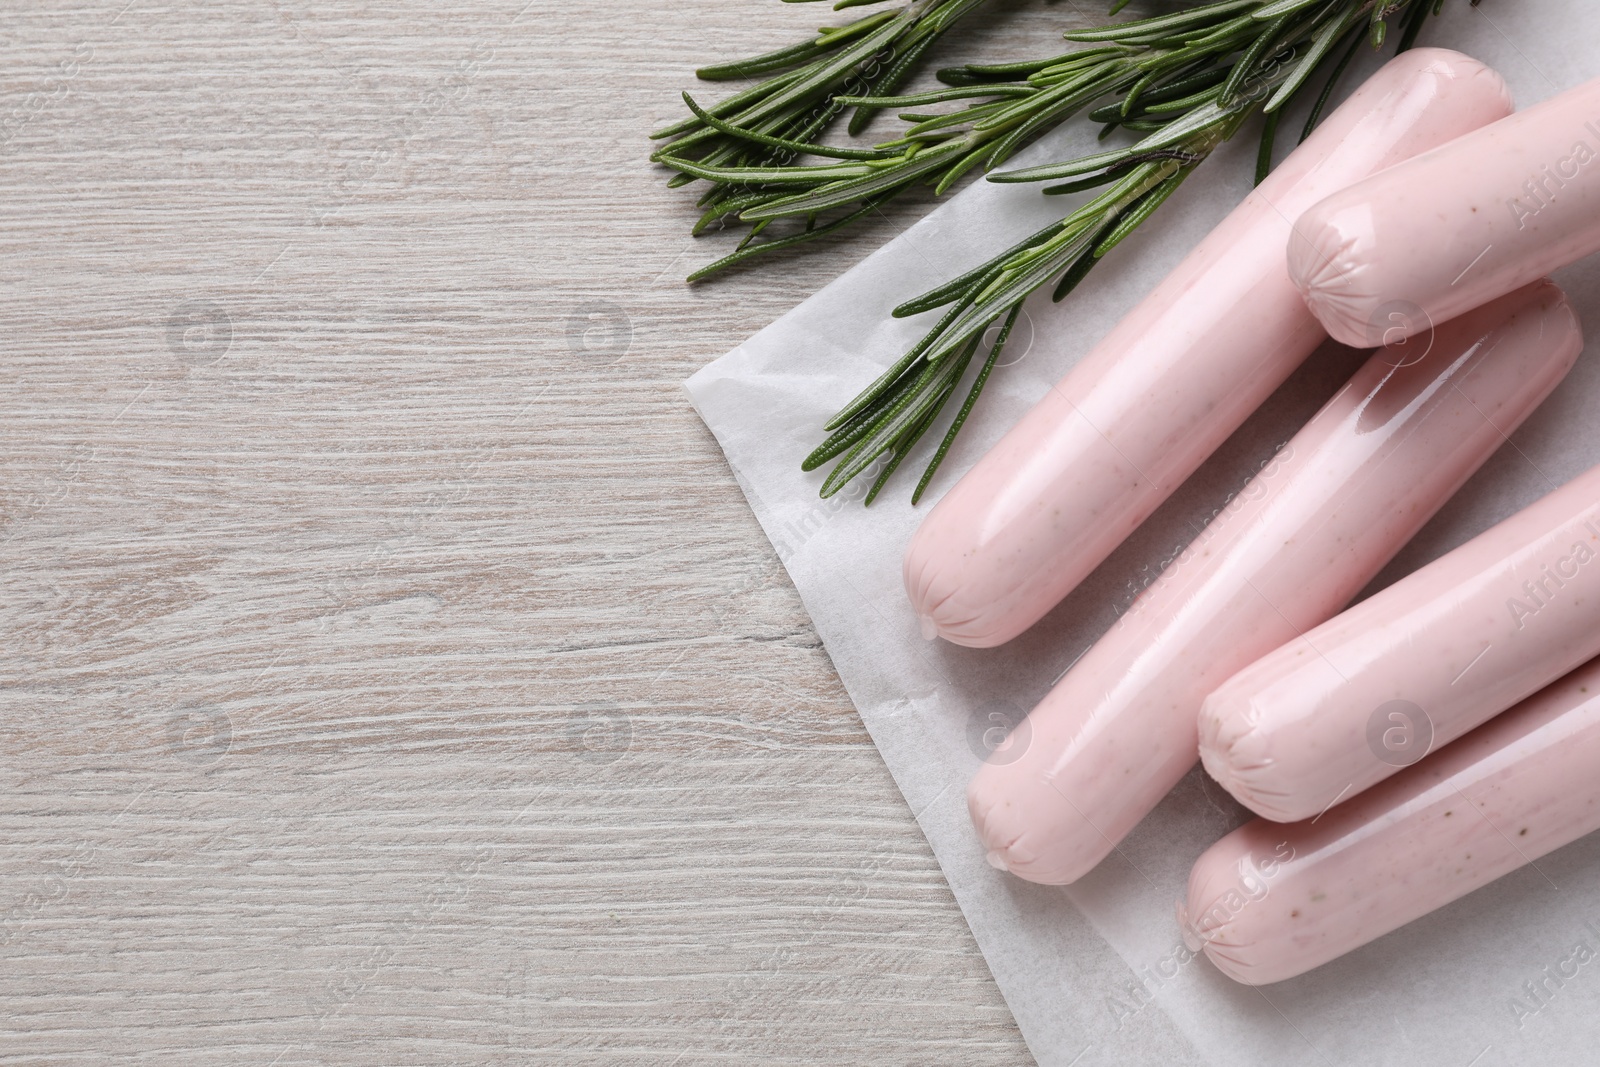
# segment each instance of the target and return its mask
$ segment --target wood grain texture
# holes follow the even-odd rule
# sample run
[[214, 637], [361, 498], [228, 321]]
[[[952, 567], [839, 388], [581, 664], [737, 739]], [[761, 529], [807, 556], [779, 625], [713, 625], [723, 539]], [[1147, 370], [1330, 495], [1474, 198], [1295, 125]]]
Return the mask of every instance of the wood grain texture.
[[[9, 5], [0, 27], [0, 308], [6, 328], [0, 466], [0, 1062], [22, 1064], [906, 1063], [1027, 1064], [1029, 1057], [921, 835], [868, 739], [793, 591], [679, 382], [803, 298], [923, 210], [914, 201], [786, 266], [691, 290], [680, 278], [717, 253], [687, 239], [693, 201], [644, 162], [644, 131], [676, 113], [692, 65], [787, 43], [824, 9], [754, 0], [606, 4], [551, 0], [456, 4], [58, 1]], [[1050, 48], [1070, 12], [1016, 0], [973, 35], [980, 49]]]

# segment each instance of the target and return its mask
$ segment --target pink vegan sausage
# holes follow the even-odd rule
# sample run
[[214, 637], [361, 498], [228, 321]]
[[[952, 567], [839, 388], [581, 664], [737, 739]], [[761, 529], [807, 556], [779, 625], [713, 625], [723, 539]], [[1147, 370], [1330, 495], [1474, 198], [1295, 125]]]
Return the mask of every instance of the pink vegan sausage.
[[1355, 184], [1318, 203], [1297, 220], [1289, 246], [1289, 272], [1316, 317], [1336, 340], [1355, 345], [1382, 343], [1425, 330], [1600, 249], [1600, 82], [1599, 78]]
[[1582, 346], [1578, 322], [1560, 289], [1543, 281], [1442, 327], [1421, 359], [1415, 341], [1379, 351], [1202, 533], [1029, 715], [1026, 747], [1006, 748], [981, 769], [969, 788], [969, 810], [993, 864], [1037, 883], [1069, 883], [1090, 871], [1169, 791], [1197, 760], [1196, 714], [1209, 691], [1242, 667], [1340, 611], [1567, 374]]
[[917, 531], [904, 559], [904, 583], [926, 634], [977, 648], [1002, 644], [1038, 621], [1114, 549], [1257, 408], [1326, 336], [1288, 278], [1283, 252], [1292, 220], [1316, 202], [1354, 181], [1509, 113], [1510, 97], [1499, 75], [1466, 56], [1439, 49], [1414, 49], [1390, 61], [1357, 91], [1014, 427], [940, 502]]
[[1314, 821], [1287, 825], [1256, 819], [1214, 844], [1195, 864], [1177, 914], [1189, 948], [1203, 951], [1225, 975], [1252, 986], [1290, 979], [1359, 947], [1600, 828], [1600, 790], [1595, 783], [1600, 761], [1600, 660], [1585, 666], [1411, 768]]
[[1483, 722], [1600, 653], [1600, 467], [1596, 467], [1453, 551], [1253, 663], [1206, 697], [1199, 719], [1200, 751], [1204, 768], [1250, 810], [1281, 823], [1305, 819], [1357, 794]]

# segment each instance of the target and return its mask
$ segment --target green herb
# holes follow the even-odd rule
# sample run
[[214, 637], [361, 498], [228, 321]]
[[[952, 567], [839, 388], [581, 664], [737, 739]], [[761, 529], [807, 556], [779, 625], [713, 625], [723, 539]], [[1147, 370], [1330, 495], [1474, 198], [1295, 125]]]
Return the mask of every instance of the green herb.
[[[743, 209], [746, 219], [815, 214], [832, 206], [881, 200], [917, 180], [935, 181], [941, 191], [970, 167], [998, 165], [1030, 138], [1099, 100], [1114, 99], [1089, 115], [1109, 132], [1117, 126], [1148, 134], [1137, 143], [1073, 160], [988, 176], [1000, 182], [1056, 182], [1043, 191], [1053, 195], [1103, 187], [1096, 198], [983, 265], [893, 310], [896, 318], [947, 308], [921, 341], [828, 422], [829, 437], [802, 462], [808, 471], [840, 458], [820, 489], [826, 499], [883, 456], [890, 460], [865, 500], [870, 502], [947, 405], [992, 323], [1007, 320], [912, 496], [918, 502], [981, 392], [1026, 297], [1054, 281], [1054, 300], [1064, 298], [1108, 252], [1153, 214], [1198, 165], [1257, 112], [1267, 112], [1260, 159], [1268, 163], [1281, 110], [1325, 67], [1330, 71], [1301, 139], [1312, 131], [1338, 79], [1363, 39], [1380, 46], [1391, 18], [1399, 23], [1401, 48], [1411, 46], [1425, 18], [1440, 11], [1444, 0], [1220, 0], [1178, 13], [1065, 35], [1090, 47], [1033, 63], [965, 67], [940, 73], [952, 88], [900, 99], [895, 106], [919, 108], [983, 86], [996, 92], [947, 116], [902, 115], [911, 125], [900, 139], [877, 148], [903, 147], [899, 157], [816, 167], [782, 167], [759, 180], [780, 191]], [[731, 174], [701, 167], [701, 176], [734, 181]]]
[[[713, 225], [722, 225], [773, 198], [763, 174], [787, 169], [802, 155], [857, 161], [887, 160], [903, 154], [895, 149], [855, 149], [824, 146], [821, 139], [847, 108], [854, 108], [847, 131], [856, 135], [916, 70], [925, 51], [961, 17], [984, 0], [913, 0], [894, 9], [875, 12], [843, 26], [822, 28], [816, 37], [788, 48], [695, 72], [701, 80], [720, 81], [769, 75], [765, 80], [705, 109], [686, 92], [683, 97], [692, 115], [651, 135], [667, 142], [650, 157], [680, 171], [669, 184], [682, 185], [713, 172], [730, 171], [732, 178], [709, 177], [712, 186], [698, 202], [706, 210], [692, 231], [697, 235]], [[814, 239], [852, 222], [878, 203], [870, 194], [862, 194], [847, 214], [819, 227], [812, 217], [799, 232], [757, 241], [771, 225], [771, 218], [748, 218], [749, 230], [737, 251], [690, 277], [693, 281], [757, 255]], [[879, 4], [884, 0], [837, 0], [835, 10]]]

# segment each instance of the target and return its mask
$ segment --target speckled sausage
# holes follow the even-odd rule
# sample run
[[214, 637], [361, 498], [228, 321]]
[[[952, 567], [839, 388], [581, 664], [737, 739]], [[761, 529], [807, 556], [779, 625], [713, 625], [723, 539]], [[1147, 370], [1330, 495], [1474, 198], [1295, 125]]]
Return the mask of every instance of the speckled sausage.
[[1423, 331], [1600, 249], [1600, 82], [1599, 78], [1362, 181], [1317, 204], [1297, 220], [1289, 246], [1289, 272], [1315, 315], [1335, 339], [1354, 345], [1375, 344]]
[[1200, 753], [1206, 770], [1253, 812], [1282, 823], [1308, 818], [1388, 777], [1429, 749], [1449, 742], [1600, 653], [1600, 467], [1596, 467], [1455, 550], [1253, 663], [1206, 697], [1199, 719]]
[[1381, 349], [1238, 496], [1030, 714], [1026, 748], [983, 766], [969, 788], [969, 809], [993, 864], [1034, 882], [1067, 883], [1090, 871], [1170, 790], [1197, 759], [1196, 715], [1208, 692], [1239, 669], [1338, 612], [1491, 454], [1568, 372], [1583, 344], [1577, 320], [1560, 289], [1544, 281], [1445, 325], [1421, 359], [1414, 344]]
[[1190, 949], [1203, 951], [1228, 977], [1252, 986], [1290, 979], [1355, 949], [1600, 828], [1600, 661], [1592, 662], [1376, 788], [1310, 822], [1286, 825], [1255, 819], [1215, 844], [1195, 864], [1177, 916]]
[[940, 502], [915, 535], [903, 562], [906, 589], [928, 635], [979, 648], [1002, 644], [1038, 621], [1114, 549], [1256, 409], [1325, 336], [1288, 278], [1284, 254], [1292, 219], [1338, 188], [1508, 114], [1511, 101], [1501, 77], [1469, 57], [1439, 49], [1414, 49], [1390, 61], [1349, 99], [1019, 422]]

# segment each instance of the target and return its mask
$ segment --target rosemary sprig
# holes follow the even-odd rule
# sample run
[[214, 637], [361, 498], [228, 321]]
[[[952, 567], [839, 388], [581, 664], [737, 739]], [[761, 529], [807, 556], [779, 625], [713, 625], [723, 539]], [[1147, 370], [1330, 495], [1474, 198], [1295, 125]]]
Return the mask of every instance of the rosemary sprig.
[[[959, 67], [939, 72], [943, 89], [903, 96], [894, 95], [928, 45], [981, 0], [922, 0], [826, 32], [816, 42], [700, 74], [725, 78], [738, 68], [763, 72], [803, 60], [807, 66], [783, 72], [708, 109], [685, 97], [693, 116], [655, 135], [673, 138], [651, 157], [679, 172], [672, 182], [709, 181], [694, 234], [734, 221], [749, 228], [734, 252], [688, 276], [696, 282], [765, 252], [794, 246], [844, 227], [915, 184], [930, 184], [938, 196], [973, 169], [993, 170], [1030, 141], [1099, 100], [1116, 99], [1092, 114], [1105, 130], [1158, 131], [1209, 101], [1237, 102], [1289, 48], [1295, 67], [1266, 111], [1273, 114], [1323, 62], [1327, 49], [1360, 36], [1354, 30], [1363, 23], [1375, 42], [1384, 38], [1388, 19], [1399, 14], [1406, 44], [1437, 0], [1218, 0], [1172, 14], [1069, 33], [1067, 39], [1090, 46], [1030, 62]], [[821, 146], [821, 135], [841, 110], [856, 107], [851, 132], [877, 110], [934, 107], [959, 101], [972, 101], [951, 112], [901, 111], [908, 125], [898, 137], [865, 150]], [[837, 160], [819, 165], [796, 162], [804, 154]]]
[[[762, 173], [789, 168], [802, 154], [852, 160], [874, 160], [898, 155], [894, 150], [857, 150], [826, 147], [821, 139], [847, 108], [853, 108], [847, 132], [858, 135], [882, 106], [878, 98], [890, 98], [915, 72], [925, 51], [962, 16], [985, 0], [910, 0], [891, 10], [876, 11], [840, 27], [822, 27], [817, 36], [790, 47], [731, 63], [698, 69], [701, 80], [719, 81], [766, 76], [758, 83], [705, 109], [685, 93], [691, 116], [655, 132], [651, 138], [667, 141], [650, 156], [679, 170], [669, 184], [683, 185], [705, 176], [699, 170], [732, 170], [731, 179], [709, 178], [711, 187], [698, 202], [706, 210], [692, 231], [697, 235], [713, 225], [723, 225], [771, 197]], [[800, 232], [753, 243], [770, 226], [770, 220], [745, 220], [750, 227], [738, 251], [692, 277], [692, 281], [759, 254], [814, 239], [864, 215], [878, 201], [864, 193], [848, 215], [820, 227], [810, 218]], [[836, 0], [835, 9], [877, 5], [885, 0]]]
[[[1064, 298], [1108, 252], [1151, 216], [1199, 164], [1257, 113], [1267, 112], [1260, 159], [1269, 163], [1279, 115], [1321, 69], [1331, 69], [1301, 138], [1308, 136], [1360, 41], [1382, 45], [1390, 18], [1399, 21], [1401, 47], [1409, 47], [1426, 18], [1439, 12], [1445, 0], [1220, 0], [1184, 11], [1065, 35], [1090, 47], [1036, 62], [964, 67], [940, 73], [951, 89], [901, 99], [896, 106], [922, 106], [958, 89], [1004, 89], [947, 117], [901, 116], [911, 124], [899, 139], [876, 148], [904, 147], [900, 156], [815, 167], [787, 167], [759, 179], [772, 191], [740, 208], [747, 219], [808, 215], [867, 196], [878, 202], [917, 180], [934, 181], [941, 190], [972, 166], [994, 167], [1034, 135], [1107, 96], [1115, 100], [1090, 113], [1093, 120], [1147, 134], [1135, 144], [1049, 165], [989, 175], [991, 182], [1056, 182], [1045, 194], [1104, 189], [1097, 197], [990, 261], [893, 310], [896, 318], [946, 308], [923, 339], [828, 422], [829, 436], [801, 465], [809, 471], [842, 456], [819, 490], [826, 499], [885, 455], [890, 458], [866, 499], [870, 502], [950, 400], [990, 326], [1002, 318], [1007, 321], [911, 497], [918, 503], [984, 387], [1026, 297], [1053, 280], [1055, 301]], [[702, 167], [702, 175], [729, 181], [728, 173]]]

